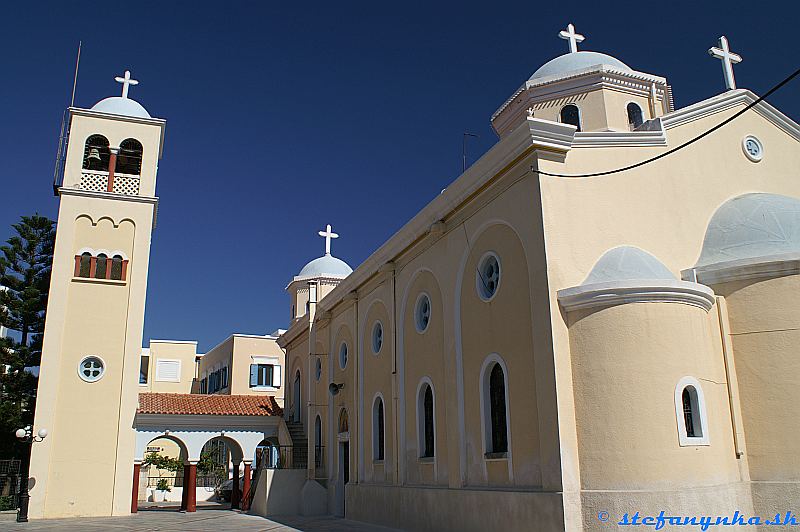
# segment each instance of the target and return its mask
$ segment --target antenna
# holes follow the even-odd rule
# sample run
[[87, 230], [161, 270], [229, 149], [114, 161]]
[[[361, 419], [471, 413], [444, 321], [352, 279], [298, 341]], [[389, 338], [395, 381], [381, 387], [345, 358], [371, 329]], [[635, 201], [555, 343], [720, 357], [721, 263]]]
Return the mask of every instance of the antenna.
[[79, 41], [79, 45], [77, 55], [75, 71], [71, 99], [70, 107], [74, 107], [74, 102], [76, 89], [78, 72], [82, 45], [82, 41]]

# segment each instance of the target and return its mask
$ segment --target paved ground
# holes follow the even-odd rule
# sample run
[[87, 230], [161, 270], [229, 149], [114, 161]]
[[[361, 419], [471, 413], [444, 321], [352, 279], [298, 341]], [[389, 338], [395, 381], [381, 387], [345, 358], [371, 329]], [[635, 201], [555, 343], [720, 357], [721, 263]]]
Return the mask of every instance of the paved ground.
[[343, 532], [347, 531], [362, 532], [372, 531], [379, 532], [393, 532], [388, 528], [378, 527], [363, 523], [329, 517], [297, 517], [277, 518], [272, 520], [228, 510], [215, 509], [198, 509], [197, 513], [189, 514], [172, 511], [141, 511], [136, 515], [108, 518], [80, 518], [49, 520], [37, 520], [26, 523], [15, 523], [15, 513], [0, 513], [0, 531], [24, 531], [93, 532], [144, 532], [148, 531], [171, 532], [204, 532], [213, 531], [236, 532], [244, 531], [253, 532], [275, 532], [298, 531], [321, 532]]

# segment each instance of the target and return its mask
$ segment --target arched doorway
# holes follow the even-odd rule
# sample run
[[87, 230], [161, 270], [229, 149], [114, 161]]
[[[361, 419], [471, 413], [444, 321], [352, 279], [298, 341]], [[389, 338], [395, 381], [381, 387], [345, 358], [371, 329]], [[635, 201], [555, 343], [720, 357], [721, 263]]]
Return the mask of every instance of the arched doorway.
[[301, 375], [298, 369], [294, 380], [293, 391], [294, 396], [293, 399], [293, 417], [295, 422], [302, 423], [302, 418], [301, 414], [302, 410], [301, 403]]
[[165, 434], [152, 439], [146, 446], [143, 460], [140, 465], [137, 490], [138, 509], [152, 509], [170, 507], [178, 508], [183, 499], [184, 481], [184, 466], [188, 459], [188, 450], [186, 445], [181, 439]]
[[213, 501], [225, 504], [230, 503], [232, 508], [237, 508], [240, 500], [242, 480], [239, 475], [240, 467], [244, 457], [240, 444], [225, 435], [212, 438], [205, 442], [200, 453], [200, 459], [197, 464], [196, 483], [196, 501], [200, 503]]
[[340, 412], [337, 426], [338, 430], [337, 438], [338, 444], [338, 465], [336, 483], [336, 516], [341, 517], [345, 517], [345, 485], [349, 483], [349, 469], [350, 459], [349, 436], [349, 420], [347, 410], [343, 407]]

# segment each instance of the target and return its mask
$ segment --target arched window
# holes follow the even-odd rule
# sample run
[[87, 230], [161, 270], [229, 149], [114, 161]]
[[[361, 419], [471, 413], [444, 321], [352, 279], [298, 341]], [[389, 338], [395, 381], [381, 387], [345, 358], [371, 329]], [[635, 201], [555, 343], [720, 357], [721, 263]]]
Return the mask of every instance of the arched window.
[[506, 402], [505, 377], [502, 366], [495, 362], [489, 376], [489, 399], [491, 431], [491, 452], [496, 453], [501, 453], [508, 452], [507, 427]]
[[86, 141], [83, 159], [83, 169], [101, 171], [107, 171], [109, 167], [110, 150], [109, 149], [109, 142], [107, 138], [101, 135], [90, 135]]
[[122, 280], [122, 271], [123, 257], [120, 255], [114, 255], [112, 259], [111, 268], [111, 274], [110, 278], [114, 280]]
[[569, 124], [576, 126], [579, 133], [581, 131], [580, 116], [579, 110], [577, 106], [572, 104], [568, 104], [561, 109], [560, 114], [560, 120], [562, 123]]
[[322, 463], [322, 426], [321, 417], [317, 414], [315, 421], [315, 438], [314, 442], [315, 446], [315, 467], [321, 467]]
[[633, 102], [627, 104], [627, 113], [629, 126], [632, 131], [642, 125], [644, 121], [643, 118], [643, 113], [641, 107], [637, 104]]
[[92, 255], [88, 252], [84, 252], [80, 258], [79, 277], [89, 278], [91, 270], [91, 263]]
[[435, 432], [434, 409], [434, 398], [432, 389], [429, 383], [424, 383], [420, 389], [419, 396], [418, 412], [420, 457], [425, 458], [430, 458], [435, 456]]
[[100, 253], [97, 257], [96, 261], [95, 272], [95, 278], [100, 279], [105, 279], [107, 271], [107, 255]]
[[675, 390], [675, 405], [679, 439], [680, 446], [709, 445], [709, 440], [706, 409], [703, 392], [698, 380], [692, 377], [684, 377], [678, 383]]
[[121, 142], [115, 170], [118, 173], [133, 175], [140, 175], [141, 171], [142, 158], [143, 148], [141, 143], [135, 139], [130, 138]]
[[379, 395], [374, 401], [373, 410], [373, 417], [372, 421], [373, 427], [373, 459], [379, 461], [383, 461], [385, 454], [385, 446], [384, 407], [382, 399]]
[[349, 432], [349, 428], [348, 415], [346, 409], [343, 408], [340, 413], [338, 427], [338, 433], [345, 433]]

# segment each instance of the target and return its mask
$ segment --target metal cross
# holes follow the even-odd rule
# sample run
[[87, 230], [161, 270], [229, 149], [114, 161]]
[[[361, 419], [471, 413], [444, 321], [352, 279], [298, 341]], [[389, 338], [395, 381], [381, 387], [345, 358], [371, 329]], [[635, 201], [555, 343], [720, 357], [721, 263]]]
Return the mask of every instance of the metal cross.
[[332, 232], [332, 228], [330, 224], [327, 224], [325, 231], [318, 231], [319, 236], [326, 238], [326, 255], [330, 255], [331, 243], [331, 239], [339, 238], [339, 235]]
[[578, 51], [577, 47], [577, 43], [581, 42], [585, 40], [584, 36], [576, 33], [573, 24], [569, 23], [566, 30], [560, 31], [559, 36], [561, 38], [569, 41], [570, 53], [575, 53]]
[[129, 86], [134, 85], [138, 85], [139, 81], [131, 78], [131, 74], [129, 70], [126, 70], [124, 77], [115, 77], [115, 81], [123, 85], [122, 98], [128, 98], [128, 94]]
[[736, 88], [733, 70], [733, 64], [740, 63], [743, 59], [737, 54], [730, 52], [727, 38], [724, 36], [719, 37], [719, 48], [715, 47], [710, 48], [708, 52], [713, 57], [721, 60], [727, 89], [731, 90]]

